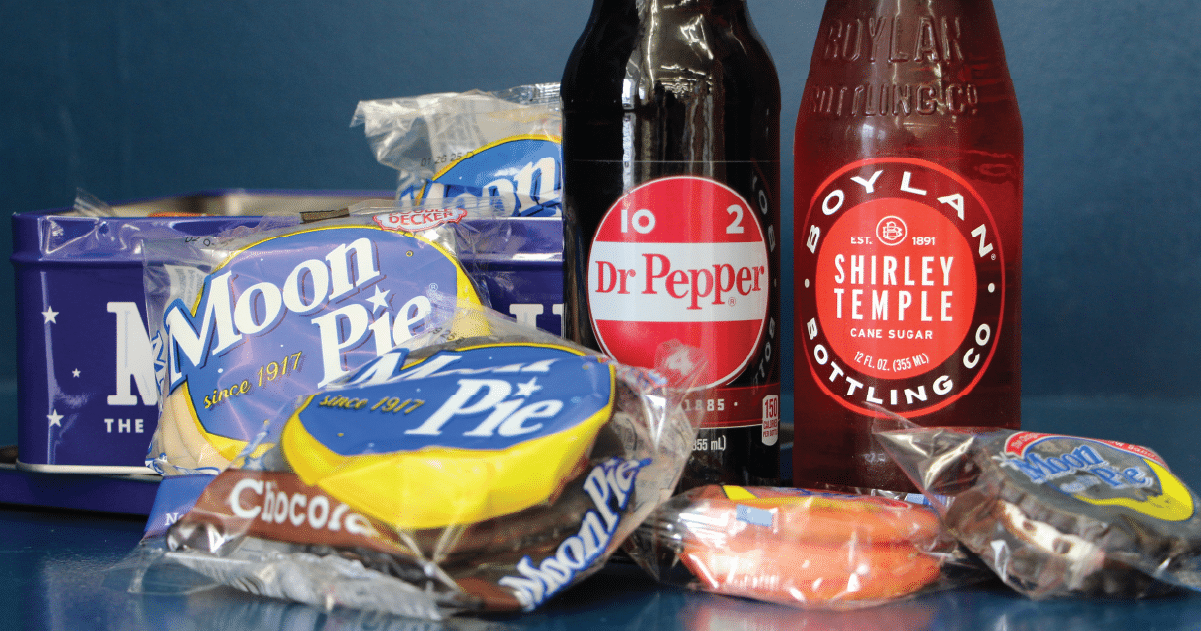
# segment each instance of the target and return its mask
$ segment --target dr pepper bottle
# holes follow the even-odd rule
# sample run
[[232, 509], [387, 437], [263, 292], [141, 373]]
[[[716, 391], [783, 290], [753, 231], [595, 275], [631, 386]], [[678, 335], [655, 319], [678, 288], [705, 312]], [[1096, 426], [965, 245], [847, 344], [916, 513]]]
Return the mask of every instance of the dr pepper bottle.
[[704, 410], [704, 420], [682, 486], [706, 483], [770, 484], [779, 478], [779, 297], [779, 85], [773, 62], [748, 17], [745, 0], [595, 0], [590, 19], [568, 62], [561, 85], [563, 115], [565, 270], [564, 335], [629, 364], [649, 367], [679, 344], [698, 349], [707, 357], [700, 387], [690, 395], [687, 406]]
[[799, 487], [823, 483], [898, 490], [910, 488], [904, 476], [871, 439], [871, 424], [884, 408], [923, 426], [1020, 426], [1020, 303], [1022, 231], [1023, 134], [994, 9], [989, 0], [828, 0], [822, 18], [799, 113], [794, 145], [795, 395], [794, 479]]

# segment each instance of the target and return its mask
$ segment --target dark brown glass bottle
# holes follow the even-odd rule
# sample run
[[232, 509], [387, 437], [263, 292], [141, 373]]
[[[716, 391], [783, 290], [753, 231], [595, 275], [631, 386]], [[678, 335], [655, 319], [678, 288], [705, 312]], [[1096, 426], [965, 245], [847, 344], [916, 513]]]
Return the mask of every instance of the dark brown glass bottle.
[[869, 436], [880, 407], [926, 426], [990, 426], [1016, 428], [1020, 422], [1020, 318], [1023, 140], [1019, 113], [992, 4], [989, 0], [829, 0], [824, 12], [799, 113], [795, 139], [794, 238], [796, 333], [794, 480], [799, 487], [823, 483], [902, 490], [912, 487]]
[[561, 85], [563, 112], [565, 271], [564, 335], [632, 365], [651, 366], [677, 343], [702, 349], [709, 365], [688, 404], [705, 409], [705, 421], [682, 485], [716, 482], [769, 485], [779, 478], [779, 128], [780, 90], [773, 62], [747, 16], [745, 0], [596, 0], [589, 21], [568, 62]]

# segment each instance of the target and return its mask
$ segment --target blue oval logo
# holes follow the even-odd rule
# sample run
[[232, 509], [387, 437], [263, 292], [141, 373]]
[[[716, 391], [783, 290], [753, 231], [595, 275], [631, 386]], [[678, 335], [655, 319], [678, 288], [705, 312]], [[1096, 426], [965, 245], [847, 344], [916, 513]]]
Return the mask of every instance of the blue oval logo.
[[560, 201], [562, 190], [562, 168], [561, 145], [557, 139], [535, 136], [522, 136], [508, 139], [491, 144], [449, 164], [426, 183], [420, 192], [410, 189], [401, 193], [401, 197], [443, 198], [484, 197], [499, 199], [511, 216], [557, 216], [561, 214]]
[[[582, 355], [566, 349], [539, 345], [506, 344], [455, 351], [442, 351], [400, 369], [379, 384], [335, 389], [313, 396], [297, 414], [306, 431], [321, 444], [342, 456], [406, 452], [435, 447], [475, 450], [502, 450], [524, 442], [564, 432], [590, 420], [609, 407], [613, 397], [614, 381], [611, 366], [596, 355]], [[358, 374], [366, 376], [375, 372], [370, 364]]]
[[463, 272], [441, 248], [419, 237], [363, 226], [333, 226], [268, 238], [245, 248], [205, 277], [198, 301], [190, 306], [177, 299], [164, 313], [166, 386], [171, 393], [185, 385], [196, 417], [207, 433], [240, 441], [250, 441], [283, 406], [342, 377], [369, 360], [390, 352], [396, 345], [421, 332], [431, 311], [434, 294], [458, 294], [465, 291], [478, 301]]

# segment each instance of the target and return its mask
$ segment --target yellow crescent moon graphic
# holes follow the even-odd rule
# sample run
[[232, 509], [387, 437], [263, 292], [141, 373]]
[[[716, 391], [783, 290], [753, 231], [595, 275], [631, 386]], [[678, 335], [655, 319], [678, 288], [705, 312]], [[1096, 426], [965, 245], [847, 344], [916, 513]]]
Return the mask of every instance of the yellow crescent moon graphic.
[[1166, 521], [1183, 521], [1193, 516], [1195, 509], [1192, 494], [1179, 479], [1164, 467], [1151, 460], [1143, 459], [1161, 482], [1162, 494], [1150, 496], [1143, 500], [1138, 500], [1124, 497], [1107, 499], [1095, 499], [1076, 494], [1072, 496], [1087, 503], [1099, 506], [1121, 506], [1152, 517]]

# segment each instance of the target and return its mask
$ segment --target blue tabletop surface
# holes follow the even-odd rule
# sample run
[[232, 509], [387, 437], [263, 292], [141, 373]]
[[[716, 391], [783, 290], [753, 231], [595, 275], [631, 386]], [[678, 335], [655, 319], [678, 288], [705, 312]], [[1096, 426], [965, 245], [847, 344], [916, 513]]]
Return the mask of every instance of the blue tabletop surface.
[[[142, 534], [145, 517], [72, 510], [59, 510], [0, 504], [0, 612], [0, 628], [47, 629], [148, 629], [180, 631], [195, 629], [402, 629], [410, 631], [449, 629], [535, 629], [585, 631], [592, 629], [671, 629], [747, 631], [853, 629], [925, 630], [984, 629], [1002, 630], [1185, 629], [1201, 630], [1201, 592], [1136, 601], [1104, 600], [1030, 601], [996, 582], [959, 588], [875, 608], [849, 612], [808, 611], [698, 593], [657, 585], [632, 564], [613, 561], [602, 571], [533, 614], [484, 619], [474, 618], [437, 623], [340, 611], [329, 613], [307, 606], [263, 599], [224, 588], [185, 595], [133, 595], [108, 571], [134, 549]], [[1144, 444], [1158, 450], [1182, 479], [1195, 488], [1201, 483], [1201, 459], [1197, 454], [1198, 436], [1190, 430], [1199, 402], [1116, 399], [1042, 397], [1024, 400], [1024, 427], [1031, 430], [1080, 434]]]
[[420, 631], [447, 629], [530, 629], [566, 631], [601, 629], [736, 631], [888, 629], [894, 631], [934, 629], [1053, 629], [1060, 631], [1107, 629], [1201, 629], [1201, 594], [1188, 594], [1137, 601], [1031, 601], [995, 583], [947, 591], [870, 609], [847, 612], [808, 611], [657, 586], [632, 564], [616, 562], [537, 612], [520, 616], [430, 622], [341, 611], [330, 613], [312, 607], [260, 598], [225, 589], [170, 596], [131, 595], [106, 584], [107, 571], [132, 549], [140, 538], [142, 523], [135, 518], [11, 508], [0, 510], [0, 568], [4, 589], [0, 590], [0, 604], [9, 617], [0, 619], [0, 627], [32, 629], [151, 629], [176, 631], [250, 629], [324, 630], [361, 629]]

